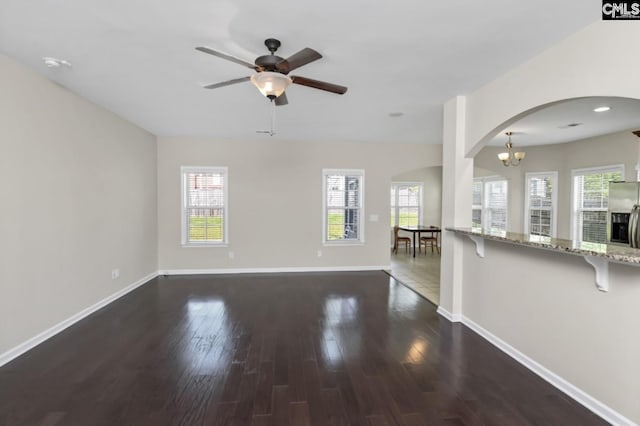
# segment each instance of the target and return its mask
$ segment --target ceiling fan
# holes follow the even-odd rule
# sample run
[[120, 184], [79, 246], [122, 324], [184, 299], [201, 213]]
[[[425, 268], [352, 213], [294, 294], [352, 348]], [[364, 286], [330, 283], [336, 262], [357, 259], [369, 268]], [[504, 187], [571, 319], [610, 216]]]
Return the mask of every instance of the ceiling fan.
[[290, 72], [309, 63], [322, 58], [321, 54], [311, 48], [305, 48], [285, 59], [274, 54], [281, 45], [279, 40], [268, 38], [264, 43], [271, 54], [257, 57], [253, 64], [247, 61], [205, 46], [196, 47], [196, 50], [224, 59], [255, 70], [257, 74], [203, 86], [207, 89], [213, 89], [243, 82], [250, 80], [261, 92], [266, 97], [275, 102], [276, 106], [286, 105], [288, 101], [285, 92], [286, 88], [293, 83], [342, 95], [347, 91], [347, 87], [299, 76], [288, 76]]

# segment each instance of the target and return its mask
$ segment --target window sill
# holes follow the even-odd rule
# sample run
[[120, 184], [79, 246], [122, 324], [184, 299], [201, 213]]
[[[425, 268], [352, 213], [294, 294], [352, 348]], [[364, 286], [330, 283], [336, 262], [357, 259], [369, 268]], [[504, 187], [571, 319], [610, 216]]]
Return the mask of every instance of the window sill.
[[183, 248], [223, 248], [228, 247], [228, 243], [182, 243], [181, 246]]
[[355, 242], [341, 242], [343, 241], [335, 242], [329, 242], [325, 241], [324, 243], [323, 241], [323, 246], [331, 246], [335, 247], [340, 246], [363, 246], [366, 244], [365, 243], [361, 241]]

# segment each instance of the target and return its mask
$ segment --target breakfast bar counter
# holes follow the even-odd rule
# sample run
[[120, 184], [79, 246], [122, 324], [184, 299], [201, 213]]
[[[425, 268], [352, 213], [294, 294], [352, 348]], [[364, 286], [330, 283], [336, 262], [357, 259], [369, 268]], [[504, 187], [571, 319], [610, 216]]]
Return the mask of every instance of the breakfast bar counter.
[[484, 241], [488, 240], [558, 252], [572, 255], [583, 256], [586, 262], [594, 267], [596, 274], [596, 287], [602, 291], [608, 291], [608, 270], [609, 262], [628, 264], [640, 266], [640, 249], [620, 245], [595, 243], [554, 238], [503, 231], [489, 231], [472, 228], [453, 228], [449, 227], [445, 230], [468, 236], [476, 245], [476, 254], [480, 257], [484, 257]]

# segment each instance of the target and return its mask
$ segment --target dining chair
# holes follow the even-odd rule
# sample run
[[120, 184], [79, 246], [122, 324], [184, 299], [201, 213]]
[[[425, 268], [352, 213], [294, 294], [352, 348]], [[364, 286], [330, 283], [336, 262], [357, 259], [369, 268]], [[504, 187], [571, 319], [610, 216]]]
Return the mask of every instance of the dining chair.
[[408, 250], [411, 243], [411, 238], [403, 236], [398, 236], [399, 230], [399, 226], [395, 225], [397, 226], [394, 226], [394, 240], [393, 253], [397, 253], [399, 243], [404, 243], [405, 245], [405, 250], [408, 254]]
[[421, 236], [419, 243], [419, 252], [424, 244], [425, 250], [425, 255], [427, 251], [427, 244], [430, 244], [431, 250], [433, 254], [434, 250], [434, 246], [438, 254], [440, 254], [440, 251], [438, 245], [438, 240], [437, 233], [433, 232], [431, 232], [429, 236]]

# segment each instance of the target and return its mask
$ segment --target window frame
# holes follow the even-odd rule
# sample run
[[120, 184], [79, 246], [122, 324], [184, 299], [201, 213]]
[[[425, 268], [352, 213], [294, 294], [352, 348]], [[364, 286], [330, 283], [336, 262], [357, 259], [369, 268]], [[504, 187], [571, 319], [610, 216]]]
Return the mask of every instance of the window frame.
[[[488, 197], [487, 196], [488, 192], [486, 187], [488, 183], [497, 182], [504, 182], [506, 186], [505, 209], [505, 215], [504, 228], [503, 232], [508, 231], [509, 217], [509, 210], [508, 206], [509, 202], [509, 180], [505, 177], [496, 175], [496, 176], [477, 177], [472, 180], [475, 182], [482, 182], [481, 197], [481, 224], [480, 228], [483, 232], [488, 230], [487, 218], [489, 217]], [[478, 210], [476, 205], [472, 204], [472, 210]]]
[[[229, 209], [228, 203], [229, 181], [228, 167], [218, 166], [183, 166], [180, 168], [181, 178], [181, 243], [182, 247], [227, 247], [229, 243], [229, 217], [228, 213]], [[187, 186], [188, 184], [187, 175], [193, 173], [216, 174], [223, 174], [223, 237], [222, 241], [207, 240], [205, 241], [189, 241], [187, 236], [188, 232], [187, 227], [188, 227], [186, 210], [187, 210]]]
[[479, 227], [474, 226], [473, 221], [473, 211], [478, 210], [480, 213], [480, 224], [479, 229], [483, 229], [482, 219], [484, 215], [484, 205], [483, 207], [484, 201], [484, 178], [481, 177], [473, 179], [473, 185], [477, 184], [480, 183], [480, 204], [473, 204], [473, 186], [472, 187], [472, 212], [471, 221], [472, 219], [471, 226], [472, 228], [476, 229]]
[[[401, 186], [419, 186], [419, 194], [418, 198], [419, 202], [418, 209], [418, 225], [423, 223], [423, 207], [424, 186], [423, 182], [417, 181], [403, 181], [401, 182], [392, 182], [391, 185], [390, 190], [393, 190], [395, 187], [395, 196], [394, 198], [395, 206], [390, 206], [390, 210], [393, 209], [395, 210], [395, 222], [391, 227], [399, 225], [399, 216], [398, 212], [400, 207], [398, 203], [398, 197], [399, 197], [397, 188]], [[408, 206], [414, 208], [417, 206]]]
[[[578, 229], [577, 219], [578, 215], [577, 202], [577, 198], [575, 180], [576, 176], [584, 176], [590, 174], [599, 174], [619, 171], [621, 175], [621, 179], [624, 180], [625, 176], [625, 164], [613, 164], [615, 165], [610, 165], [586, 168], [572, 169], [571, 172], [571, 214], [570, 239], [576, 241], [582, 241], [582, 228]], [[589, 211], [608, 211], [606, 210], [586, 210]]]
[[552, 189], [551, 200], [552, 205], [550, 209], [551, 213], [550, 236], [552, 238], [556, 238], [557, 234], [557, 221], [558, 199], [558, 171], [547, 171], [545, 172], [529, 172], [525, 173], [525, 188], [524, 195], [525, 193], [524, 218], [524, 234], [530, 234], [530, 219], [531, 215], [530, 212], [531, 208], [530, 203], [530, 194], [529, 190], [530, 186], [530, 181], [532, 178], [549, 177], [551, 178]]
[[[323, 208], [322, 214], [323, 218], [322, 239], [323, 246], [357, 246], [364, 245], [365, 241], [365, 169], [332, 169], [324, 168], [322, 171], [322, 192], [323, 200], [322, 204]], [[330, 175], [355, 176], [359, 176], [359, 181], [360, 185], [359, 190], [359, 223], [358, 223], [360, 231], [357, 239], [327, 240], [328, 224], [328, 205], [327, 176]]]

